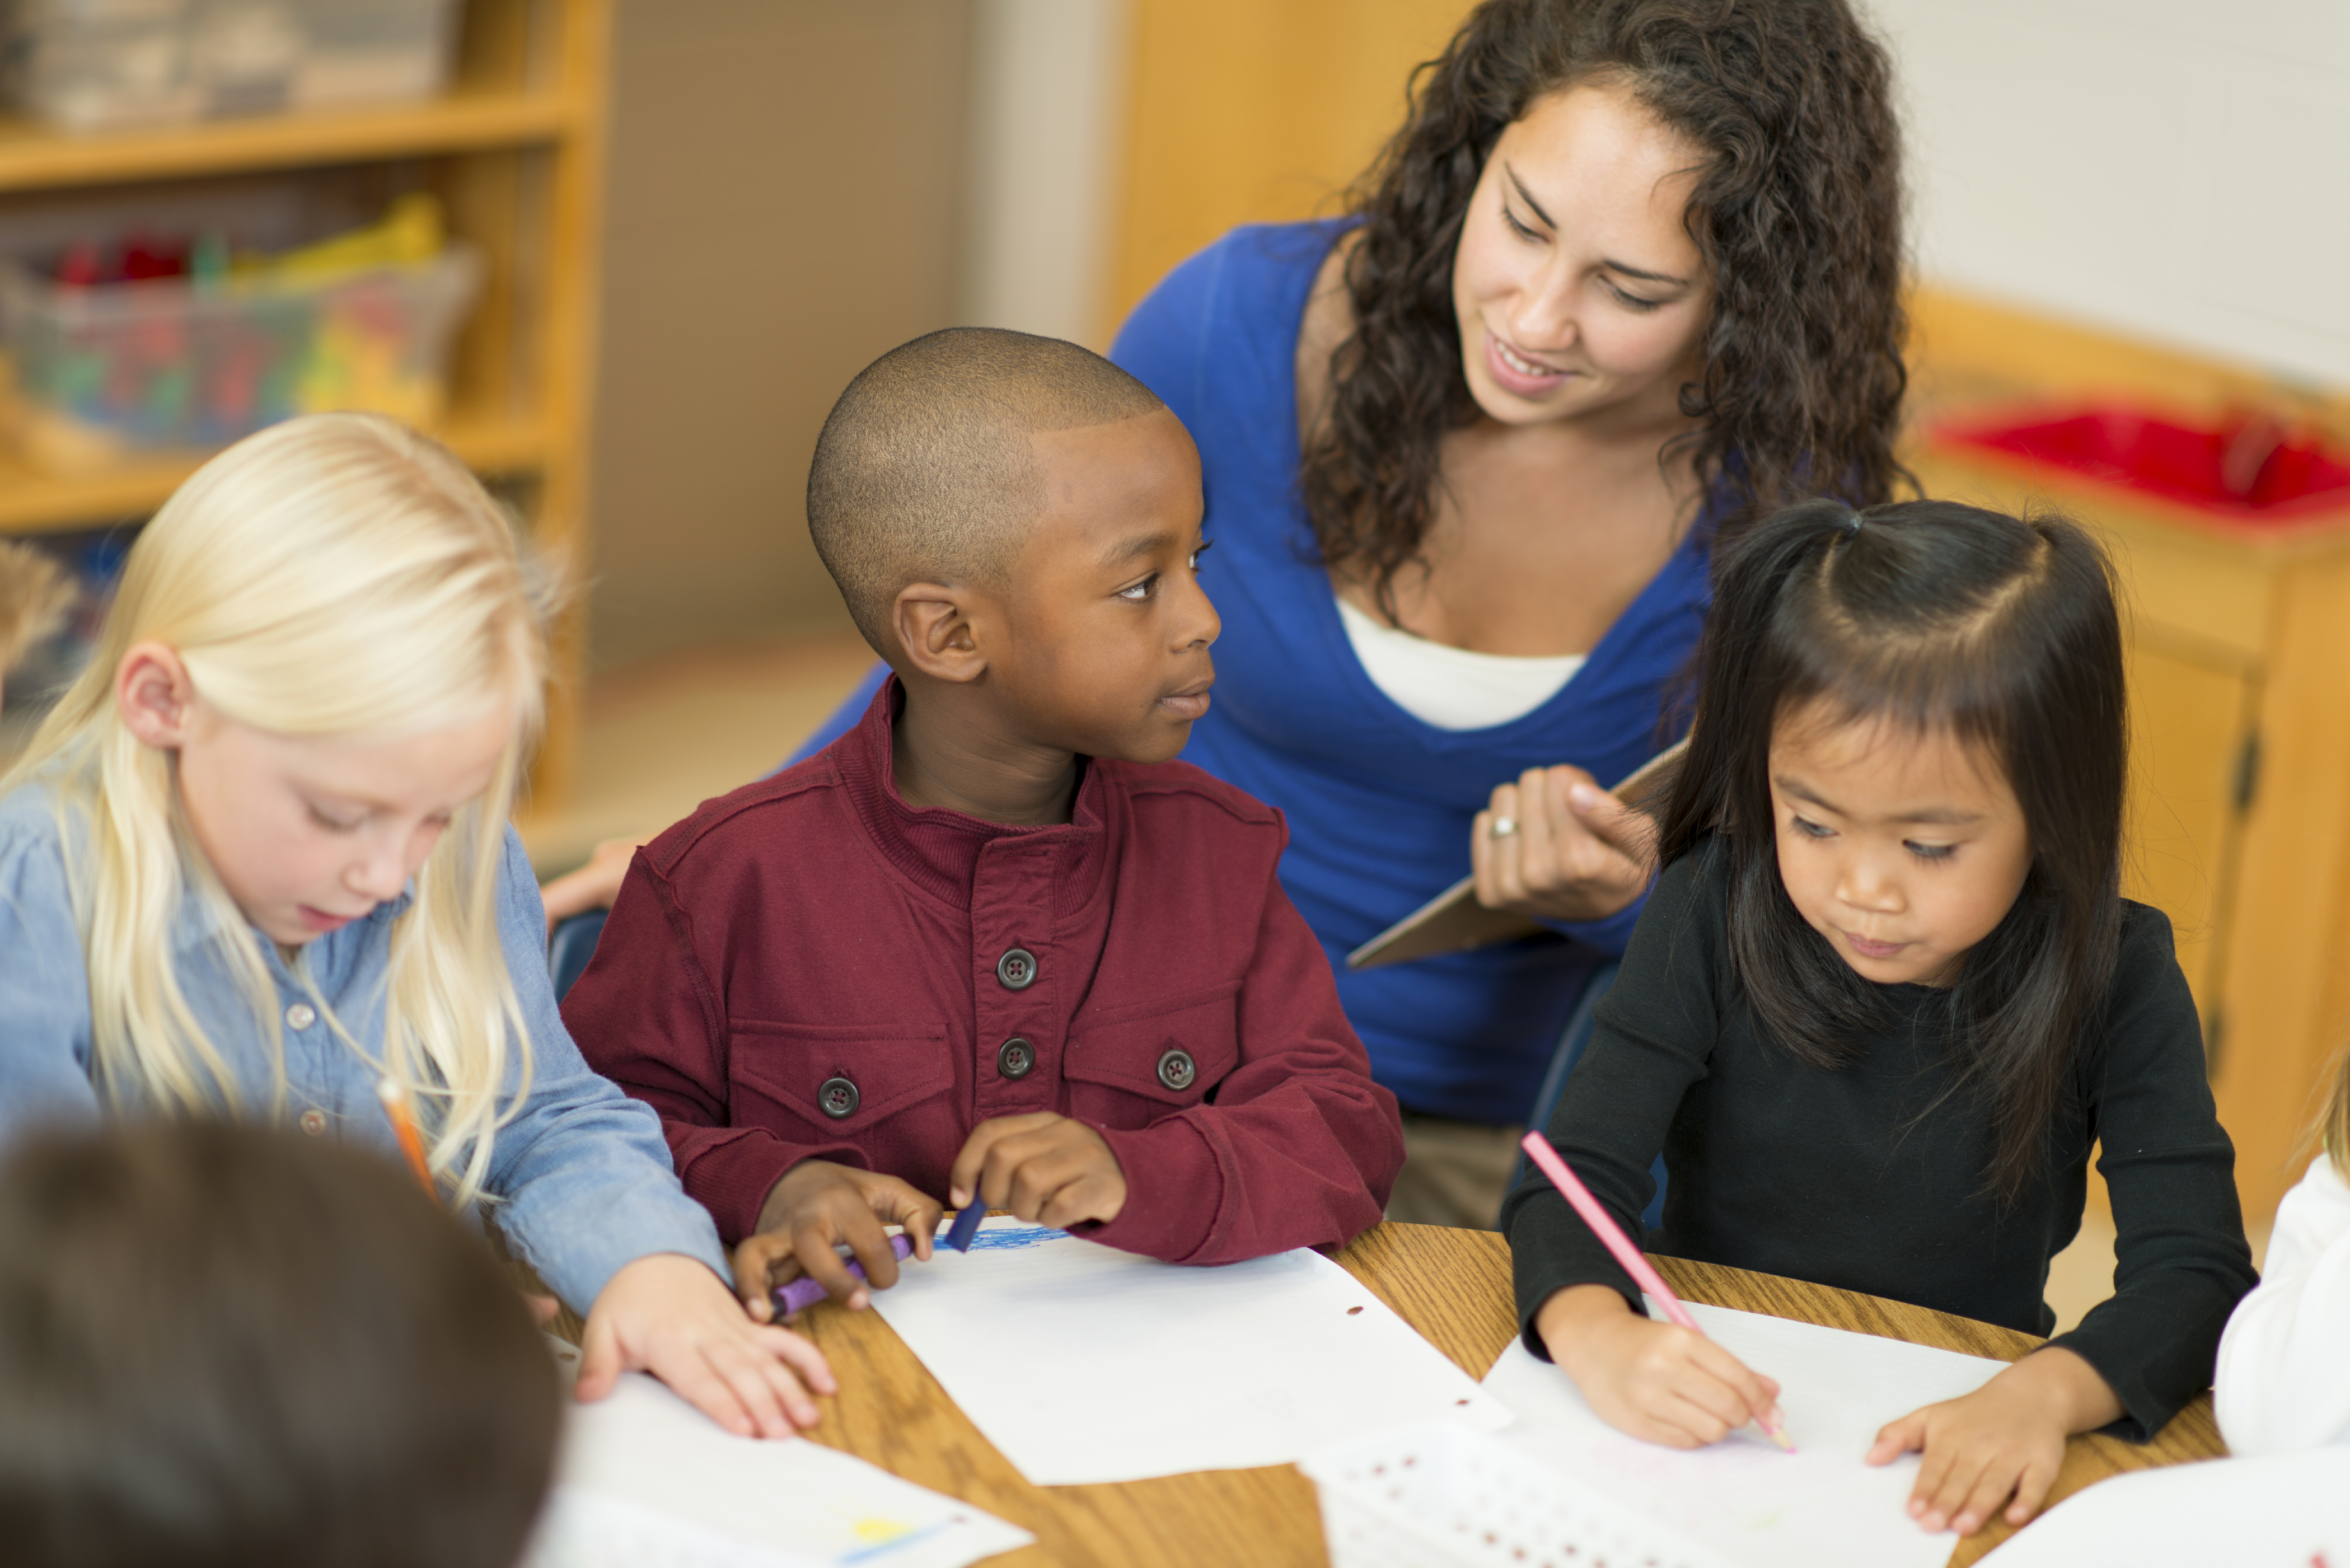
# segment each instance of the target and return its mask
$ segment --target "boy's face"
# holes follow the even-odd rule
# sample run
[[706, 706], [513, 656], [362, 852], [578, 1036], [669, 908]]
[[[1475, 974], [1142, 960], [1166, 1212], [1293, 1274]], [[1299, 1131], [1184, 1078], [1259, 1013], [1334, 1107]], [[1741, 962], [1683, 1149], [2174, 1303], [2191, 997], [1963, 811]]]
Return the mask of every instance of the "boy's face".
[[1206, 712], [1214, 675], [1209, 648], [1222, 631], [1219, 617], [1196, 580], [1203, 506], [1198, 452], [1173, 412], [1162, 410], [1140, 418], [1032, 437], [1046, 495], [1003, 587], [991, 594], [1002, 635], [986, 639], [987, 676], [1003, 712], [1030, 741], [1082, 754], [1147, 763], [1167, 761], [1183, 749], [1192, 722]]

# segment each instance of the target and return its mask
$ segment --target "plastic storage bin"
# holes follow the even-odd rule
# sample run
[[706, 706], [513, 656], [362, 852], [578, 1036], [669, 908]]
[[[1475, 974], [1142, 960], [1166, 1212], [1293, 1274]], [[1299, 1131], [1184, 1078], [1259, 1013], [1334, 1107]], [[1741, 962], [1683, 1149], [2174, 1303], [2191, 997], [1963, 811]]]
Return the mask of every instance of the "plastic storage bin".
[[432, 261], [302, 279], [233, 276], [207, 284], [179, 279], [83, 286], [55, 284], [14, 262], [0, 262], [0, 330], [13, 359], [22, 405], [20, 445], [33, 465], [61, 474], [97, 472], [144, 451], [218, 447], [292, 414], [369, 409], [430, 430], [444, 413], [453, 337], [478, 288], [483, 265], [476, 251], [454, 243]]
[[1316, 1485], [1332, 1568], [1736, 1568], [1719, 1553], [1681, 1538], [1667, 1525], [1623, 1508], [1600, 1492], [1522, 1455], [1494, 1437], [1443, 1422], [1402, 1428], [1319, 1450], [1299, 1463]]
[[298, 109], [413, 101], [440, 93], [449, 76], [460, 0], [5, 0], [8, 16], [1, 81], [9, 107], [49, 124], [75, 131], [193, 121], [209, 118]]

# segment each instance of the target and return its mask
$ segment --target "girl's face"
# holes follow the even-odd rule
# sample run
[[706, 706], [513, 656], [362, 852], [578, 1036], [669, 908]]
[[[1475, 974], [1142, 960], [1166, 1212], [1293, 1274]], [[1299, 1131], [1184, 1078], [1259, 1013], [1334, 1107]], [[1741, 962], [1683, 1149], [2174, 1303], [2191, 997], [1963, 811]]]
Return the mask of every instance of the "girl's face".
[[1874, 722], [1838, 723], [1814, 707], [1785, 716], [1774, 727], [1768, 761], [1780, 876], [1796, 909], [1862, 978], [1878, 983], [1950, 984], [1964, 954], [1996, 928], [2019, 896], [2032, 862], [2032, 846], [2022, 809], [1997, 763], [1943, 730], [1919, 735]]
[[515, 734], [516, 716], [511, 702], [500, 701], [451, 725], [392, 737], [294, 736], [261, 730], [228, 718], [197, 694], [175, 654], [160, 644], [141, 644], [126, 655], [117, 679], [118, 708], [139, 740], [176, 753], [179, 795], [196, 844], [248, 922], [281, 947], [297, 947], [347, 925], [399, 894], [422, 866], [455, 811], [486, 791]]
[[1679, 388], [1699, 373], [1699, 342], [1711, 309], [1712, 286], [1683, 219], [1705, 158], [1617, 86], [1583, 86], [1544, 97], [1500, 135], [1471, 200], [1453, 261], [1453, 292], [1467, 383], [1484, 414], [1507, 425], [1572, 421], [1604, 410], [1679, 424]]

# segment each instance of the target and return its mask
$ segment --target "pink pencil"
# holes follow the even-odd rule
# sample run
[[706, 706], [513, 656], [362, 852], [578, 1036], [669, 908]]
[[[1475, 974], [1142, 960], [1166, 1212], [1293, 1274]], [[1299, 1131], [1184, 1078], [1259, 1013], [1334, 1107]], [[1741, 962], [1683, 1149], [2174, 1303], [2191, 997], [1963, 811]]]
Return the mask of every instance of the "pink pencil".
[[[1638, 1248], [1635, 1246], [1561, 1158], [1544, 1135], [1537, 1131], [1526, 1134], [1521, 1146], [1645, 1293], [1659, 1303], [1671, 1323], [1701, 1335], [1703, 1331]], [[1756, 1423], [1776, 1445], [1791, 1455], [1797, 1450], [1783, 1429], [1756, 1415]]]

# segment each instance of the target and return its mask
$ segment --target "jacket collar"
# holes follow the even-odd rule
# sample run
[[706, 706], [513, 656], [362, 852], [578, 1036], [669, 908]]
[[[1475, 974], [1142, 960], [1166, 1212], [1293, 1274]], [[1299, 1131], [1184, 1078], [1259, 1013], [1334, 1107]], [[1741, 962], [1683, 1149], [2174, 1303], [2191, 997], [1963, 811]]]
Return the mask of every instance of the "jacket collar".
[[903, 689], [894, 673], [884, 681], [858, 726], [842, 736], [833, 750], [834, 760], [866, 834], [889, 865], [922, 890], [960, 909], [968, 909], [983, 857], [1017, 844], [1023, 852], [1053, 855], [1058, 907], [1065, 910], [1083, 906], [1097, 887], [1104, 861], [1108, 794], [1102, 766], [1090, 758], [1079, 758], [1081, 774], [1068, 824], [1025, 826], [1003, 825], [944, 808], [910, 808], [899, 794], [894, 777], [894, 730], [904, 705]]

